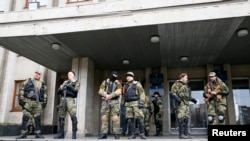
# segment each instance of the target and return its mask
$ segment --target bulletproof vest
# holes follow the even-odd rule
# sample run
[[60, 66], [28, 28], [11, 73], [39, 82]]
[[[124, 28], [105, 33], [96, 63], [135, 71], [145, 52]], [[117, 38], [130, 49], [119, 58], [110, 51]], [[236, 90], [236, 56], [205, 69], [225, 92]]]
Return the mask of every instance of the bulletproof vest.
[[137, 83], [136, 82], [132, 82], [132, 84], [126, 83], [125, 86], [125, 100], [126, 102], [135, 101], [139, 100], [139, 96], [137, 92]]
[[159, 106], [157, 104], [157, 99], [155, 97], [155, 101], [154, 99], [152, 102], [154, 106], [154, 113], [158, 113], [160, 109], [159, 110]]
[[[33, 79], [29, 78], [24, 89], [24, 97], [29, 98], [27, 96], [30, 92], [35, 90], [35, 86], [33, 85], [32, 80]], [[43, 101], [44, 100], [45, 86], [44, 82], [40, 82], [42, 83], [41, 88], [38, 88], [39, 101]]]
[[[68, 97], [76, 98], [77, 96], [78, 91], [75, 91], [71, 89], [67, 89], [66, 94], [67, 98]], [[74, 87], [75, 89], [76, 83], [77, 81], [70, 83], [70, 81], [67, 81], [66, 84], [68, 84]]]
[[[105, 82], [105, 86], [107, 93], [107, 94], [111, 94], [112, 93], [117, 89], [118, 83], [117, 81], [119, 80], [116, 80], [113, 82], [109, 79], [108, 78]], [[118, 97], [114, 97], [111, 99], [118, 99]]]

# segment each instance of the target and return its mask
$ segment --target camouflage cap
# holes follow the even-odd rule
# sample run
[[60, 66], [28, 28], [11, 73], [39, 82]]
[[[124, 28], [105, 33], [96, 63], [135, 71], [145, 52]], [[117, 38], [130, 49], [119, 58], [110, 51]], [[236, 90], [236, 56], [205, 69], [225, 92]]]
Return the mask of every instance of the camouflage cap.
[[210, 77], [216, 76], [216, 73], [214, 72], [210, 72], [209, 74], [209, 78]]
[[134, 73], [130, 71], [126, 73], [126, 76], [130, 76], [134, 77]]

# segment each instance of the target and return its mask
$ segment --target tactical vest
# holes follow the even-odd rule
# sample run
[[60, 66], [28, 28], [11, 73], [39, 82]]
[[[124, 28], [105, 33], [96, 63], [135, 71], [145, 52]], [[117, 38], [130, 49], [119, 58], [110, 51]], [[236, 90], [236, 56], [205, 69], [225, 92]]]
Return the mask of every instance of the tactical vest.
[[125, 100], [126, 102], [135, 101], [139, 100], [139, 96], [137, 90], [137, 82], [135, 81], [131, 82], [134, 84], [129, 85], [129, 83], [126, 83], [125, 86]]
[[[78, 91], [75, 91], [71, 89], [67, 89], [66, 93], [66, 97], [76, 98], [78, 93]], [[70, 81], [66, 81], [68, 82], [64, 83], [70, 85], [75, 88], [77, 81], [70, 83]]]
[[[25, 97], [30, 99], [30, 97], [28, 97], [29, 94], [32, 90], [34, 93], [35, 87], [33, 83], [31, 78], [29, 78], [24, 89], [24, 97]], [[45, 83], [43, 82], [41, 82], [41, 87], [36, 89], [38, 89], [39, 102], [40, 101], [41, 103], [44, 99], [45, 87]]]
[[[114, 92], [117, 88], [119, 82], [118, 81], [118, 80], [113, 81], [115, 82], [110, 81], [110, 79], [106, 79], [104, 86], [105, 84], [105, 92], [106, 90], [107, 94], [110, 94]], [[115, 97], [113, 97], [112, 100], [116, 100], [120, 97], [117, 96]], [[109, 83], [113, 82], [112, 83], [112, 84]]]
[[159, 111], [159, 106], [157, 104], [157, 99], [153, 100], [152, 102], [154, 106], [154, 113], [158, 113]]

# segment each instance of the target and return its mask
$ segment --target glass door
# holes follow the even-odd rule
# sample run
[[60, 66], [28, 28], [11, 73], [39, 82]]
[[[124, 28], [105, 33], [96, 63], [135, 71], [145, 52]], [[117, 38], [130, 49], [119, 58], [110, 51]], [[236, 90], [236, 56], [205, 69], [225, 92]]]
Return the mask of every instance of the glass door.
[[[197, 101], [196, 105], [191, 102], [189, 104], [190, 108], [190, 112], [191, 116], [189, 122], [189, 133], [194, 134], [206, 134], [207, 122], [207, 110], [206, 105], [204, 101], [203, 95], [205, 82], [204, 80], [189, 80], [189, 86], [191, 90], [192, 95], [193, 99], [194, 97]], [[177, 126], [178, 125], [177, 122], [176, 118], [175, 111], [174, 99], [170, 96], [170, 107], [171, 115], [170, 113], [171, 125], [171, 133], [176, 134], [174, 133], [178, 133]], [[174, 82], [172, 81], [173, 82], [169, 82], [169, 86], [170, 90]]]
[[236, 121], [238, 125], [243, 125], [248, 124], [249, 126], [250, 122], [250, 92], [249, 87], [250, 89], [249, 79], [247, 78], [245, 79], [233, 79], [232, 82], [233, 89], [233, 93], [235, 108]]

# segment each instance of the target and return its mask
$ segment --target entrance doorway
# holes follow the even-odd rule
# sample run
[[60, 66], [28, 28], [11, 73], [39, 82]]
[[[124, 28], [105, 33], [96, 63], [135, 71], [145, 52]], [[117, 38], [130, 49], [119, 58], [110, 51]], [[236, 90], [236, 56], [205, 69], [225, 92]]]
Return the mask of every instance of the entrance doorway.
[[[197, 101], [196, 105], [191, 102], [189, 103], [191, 115], [189, 122], [189, 133], [192, 134], [206, 134], [207, 126], [207, 110], [206, 105], [204, 101], [203, 95], [205, 82], [204, 80], [189, 80], [189, 86], [191, 90], [192, 95], [193, 99], [194, 97]], [[178, 134], [178, 127], [176, 115], [175, 110], [174, 100], [170, 95], [170, 112], [171, 110], [170, 118], [171, 124], [170, 122], [171, 128], [171, 134]], [[170, 81], [169, 83], [169, 87], [171, 91], [171, 86], [173, 85], [174, 81]]]
[[242, 79], [234, 79], [232, 80], [233, 94], [235, 106], [234, 105], [235, 109], [236, 121], [238, 125], [243, 125], [248, 124], [249, 126], [250, 122], [250, 87], [249, 78], [244, 78]]

